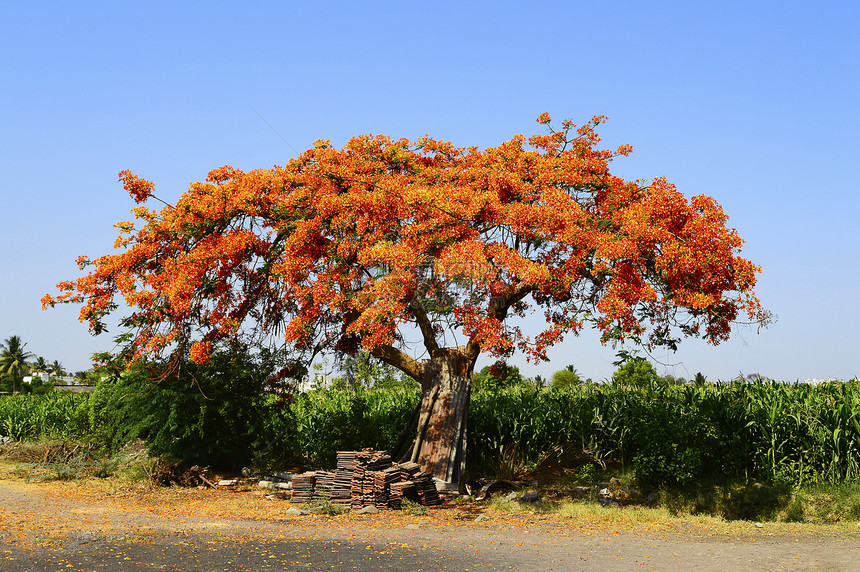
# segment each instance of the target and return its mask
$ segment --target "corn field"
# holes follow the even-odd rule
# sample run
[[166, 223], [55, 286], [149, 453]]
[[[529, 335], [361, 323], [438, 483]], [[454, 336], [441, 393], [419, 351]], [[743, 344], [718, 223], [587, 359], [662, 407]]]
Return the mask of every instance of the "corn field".
[[19, 395], [0, 397], [0, 434], [16, 440], [33, 440], [51, 438], [75, 438], [86, 432], [86, 422], [81, 423], [82, 406], [86, 404], [88, 395], [65, 392], [53, 392], [43, 395]]
[[[608, 463], [633, 472], [641, 482], [687, 484], [697, 479], [720, 478], [756, 479], [787, 486], [815, 482], [842, 482], [860, 477], [860, 382], [854, 380], [813, 386], [769, 381], [635, 387], [612, 384], [590, 384], [559, 389], [523, 385], [489, 391], [473, 391], [469, 414], [469, 464], [473, 473], [491, 475], [504, 456], [515, 450], [521, 464], [533, 463], [552, 446], [573, 441]], [[391, 449], [420, 399], [416, 388], [361, 390], [317, 390], [297, 396], [276, 418], [260, 425], [278, 436], [275, 448], [280, 459], [291, 458], [324, 467], [334, 466], [335, 451], [368, 447]], [[55, 393], [42, 396], [9, 396], [0, 398], [0, 433], [16, 439], [63, 438], [87, 439], [98, 433], [92, 425], [100, 419], [89, 410], [97, 402], [100, 411], [111, 407], [96, 395]], [[267, 435], [256, 441], [271, 441]]]
[[832, 382], [816, 386], [768, 381], [688, 385], [658, 385], [637, 388], [592, 384], [556, 390], [543, 388], [513, 387], [492, 394], [474, 393], [470, 411], [473, 463], [490, 466], [506, 447], [515, 443], [523, 456], [531, 460], [556, 443], [575, 441], [605, 460], [633, 470], [643, 480], [664, 483], [684, 484], [696, 479], [718, 476], [766, 480], [786, 485], [812, 481], [837, 482], [856, 479], [860, 473], [860, 381]]

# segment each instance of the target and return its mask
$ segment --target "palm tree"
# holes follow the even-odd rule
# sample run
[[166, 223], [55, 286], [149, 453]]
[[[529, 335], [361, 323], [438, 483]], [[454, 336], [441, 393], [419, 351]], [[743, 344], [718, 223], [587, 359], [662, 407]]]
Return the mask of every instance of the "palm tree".
[[53, 376], [57, 377], [61, 377], [66, 375], [66, 371], [64, 369], [62, 365], [58, 360], [54, 360], [52, 364], [50, 364], [49, 369]]
[[34, 356], [32, 353], [24, 350], [26, 343], [22, 342], [20, 337], [13, 335], [8, 338], [0, 347], [2, 354], [0, 354], [0, 372], [13, 375], [13, 393], [17, 392], [15, 382], [22, 376], [23, 369], [26, 365], [26, 360]]
[[49, 370], [49, 365], [47, 361], [43, 356], [39, 356], [31, 364], [33, 369], [37, 372], [43, 372]]

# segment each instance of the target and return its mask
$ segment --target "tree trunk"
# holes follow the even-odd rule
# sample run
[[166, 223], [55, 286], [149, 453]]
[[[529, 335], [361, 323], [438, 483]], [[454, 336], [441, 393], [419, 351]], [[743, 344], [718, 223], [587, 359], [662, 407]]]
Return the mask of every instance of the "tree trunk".
[[447, 483], [458, 483], [465, 470], [468, 408], [470, 396], [470, 379], [465, 357], [457, 352], [445, 352], [425, 362], [421, 378], [422, 392], [416, 439], [412, 448], [411, 460], [419, 464], [422, 470]]

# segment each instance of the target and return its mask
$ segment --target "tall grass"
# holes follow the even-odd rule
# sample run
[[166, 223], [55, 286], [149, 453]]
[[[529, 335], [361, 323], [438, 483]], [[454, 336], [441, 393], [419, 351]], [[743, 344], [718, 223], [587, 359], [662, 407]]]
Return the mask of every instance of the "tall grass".
[[329, 390], [320, 389], [298, 395], [291, 407], [291, 417], [294, 421], [293, 433], [287, 438], [293, 448], [294, 456], [316, 465], [332, 467], [336, 464], [336, 452], [340, 450], [358, 450], [365, 447], [386, 450], [391, 450], [408, 421], [420, 398], [419, 390], [408, 388], [391, 388], [393, 389]]
[[78, 437], [88, 429], [86, 421], [82, 418], [89, 395], [67, 392], [52, 392], [44, 395], [31, 395], [23, 394], [0, 397], [0, 434], [16, 440], [33, 440], [45, 438], [69, 438]]
[[474, 466], [491, 467], [505, 448], [516, 442], [520, 454], [533, 461], [550, 445], [575, 439], [604, 459], [633, 470], [644, 481], [679, 484], [716, 476], [765, 480], [782, 486], [801, 485], [807, 482], [840, 482], [860, 477], [860, 381], [826, 383], [817, 386], [760, 380], [754, 383], [736, 382], [701, 385], [654, 385], [646, 387], [627, 387], [613, 384], [576, 386], [562, 389], [514, 387], [494, 392], [475, 392], [470, 413], [470, 455]]
[[[737, 382], [697, 385], [658, 385], [636, 387], [608, 384], [591, 384], [558, 389], [525, 385], [502, 389], [473, 391], [469, 417], [469, 463], [473, 473], [490, 473], [515, 447], [521, 462], [534, 462], [551, 446], [572, 441], [649, 483], [687, 484], [696, 480], [718, 478], [756, 479], [784, 487], [857, 481], [860, 476], [860, 381], [833, 382], [815, 386], [759, 380], [753, 383]], [[360, 390], [316, 390], [301, 394], [276, 416], [268, 406], [256, 413], [273, 416], [253, 426], [269, 435], [280, 434], [277, 444], [261, 453], [325, 467], [335, 466], [335, 451], [368, 447], [391, 449], [421, 397], [415, 388]], [[42, 396], [19, 395], [0, 398], [0, 433], [16, 439], [63, 438], [93, 439], [106, 432], [95, 425], [113, 417], [103, 412], [117, 406], [110, 395], [55, 393]], [[270, 437], [249, 435], [247, 444], [268, 442]]]

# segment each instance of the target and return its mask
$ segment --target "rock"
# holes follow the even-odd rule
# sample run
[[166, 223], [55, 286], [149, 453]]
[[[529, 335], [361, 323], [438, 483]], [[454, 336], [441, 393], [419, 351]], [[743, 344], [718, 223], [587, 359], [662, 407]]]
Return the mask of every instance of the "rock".
[[368, 505], [356, 511], [356, 514], [377, 514], [380, 512], [379, 511], [376, 507], [372, 505]]
[[510, 493], [504, 497], [504, 500], [509, 501], [509, 502], [514, 501], [518, 497], [518, 493], [514, 492]]
[[758, 528], [763, 528], [764, 524], [760, 522], [756, 522], [755, 525]]
[[227, 487], [236, 486], [239, 482], [235, 479], [224, 479], [226, 480], [222, 480], [218, 481], [217, 485], [220, 486]]
[[270, 489], [274, 489], [275, 487], [273, 481], [261, 480], [257, 485], [261, 488]]
[[305, 515], [309, 514], [308, 512], [300, 509], [296, 507], [290, 507], [286, 512], [287, 515]]
[[490, 517], [486, 515], [482, 514], [477, 517], [476, 518], [474, 522], [481, 522], [485, 521], [490, 520]]
[[420, 528], [420, 526], [416, 524], [408, 524], [410, 525], [406, 525], [406, 529], [411, 530], [419, 530]]
[[528, 492], [523, 495], [519, 498], [519, 502], [532, 503], [536, 502], [540, 500], [540, 496], [538, 492]]

